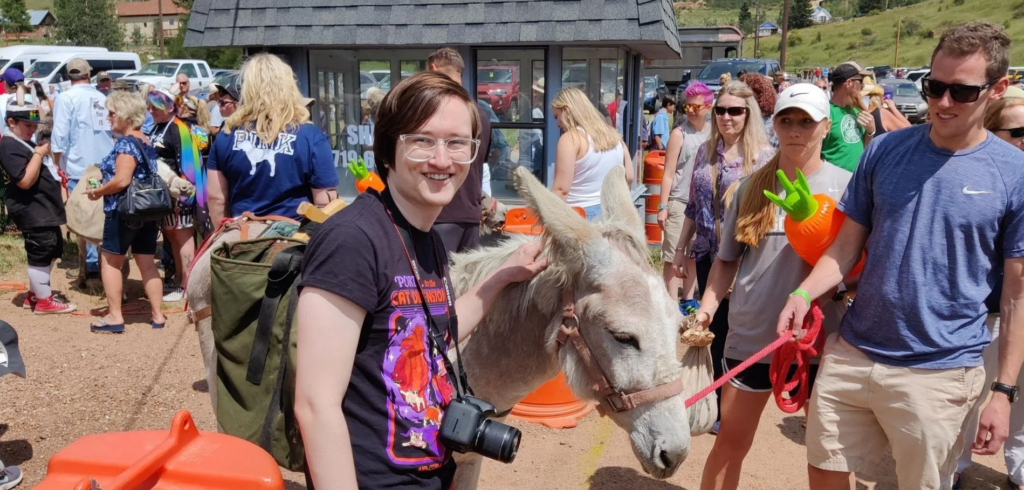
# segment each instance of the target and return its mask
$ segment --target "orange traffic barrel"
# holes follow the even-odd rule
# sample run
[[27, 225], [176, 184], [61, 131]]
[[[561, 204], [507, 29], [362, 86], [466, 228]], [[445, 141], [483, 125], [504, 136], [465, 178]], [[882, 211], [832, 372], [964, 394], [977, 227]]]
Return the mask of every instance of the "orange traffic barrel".
[[658, 207], [660, 203], [661, 186], [665, 168], [665, 151], [657, 150], [648, 153], [644, 159], [644, 175], [643, 182], [646, 186], [648, 191], [645, 197], [645, 234], [649, 244], [659, 244], [662, 240], [662, 230], [657, 221]]
[[[504, 226], [501, 230], [507, 234], [540, 235], [543, 231], [543, 227], [538, 222], [538, 217], [526, 208], [519, 207], [508, 209], [506, 213]], [[583, 208], [575, 206], [571, 208], [578, 213], [581, 217], [586, 218], [586, 213]]]
[[560, 372], [557, 377], [550, 380], [528, 395], [512, 408], [511, 417], [555, 429], [576, 427], [579, 421], [593, 410], [594, 405], [580, 400], [575, 397], [565, 381], [564, 375]]
[[258, 490], [280, 490], [284, 488], [284, 481], [276, 461], [263, 449], [245, 440], [224, 434], [198, 431], [188, 411], [182, 409], [174, 416], [169, 433], [165, 431], [139, 431], [101, 434], [83, 437], [58, 452], [49, 460], [46, 478], [34, 488], [38, 490], [88, 490], [92, 489], [115, 490], [201, 490], [253, 489]]

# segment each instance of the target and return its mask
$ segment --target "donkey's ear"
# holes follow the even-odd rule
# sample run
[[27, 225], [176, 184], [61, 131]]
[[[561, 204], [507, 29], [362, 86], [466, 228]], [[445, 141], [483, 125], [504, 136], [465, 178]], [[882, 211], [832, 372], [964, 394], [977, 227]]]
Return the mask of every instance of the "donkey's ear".
[[589, 242], [600, 239], [600, 234], [574, 210], [537, 180], [527, 168], [520, 166], [515, 171], [515, 186], [518, 193], [526, 202], [528, 208], [538, 216], [540, 224], [544, 227], [544, 235], [551, 245], [550, 253], [553, 260], [573, 269], [582, 269], [585, 263], [584, 254], [585, 245]]
[[601, 211], [602, 221], [609, 226], [619, 228], [633, 235], [641, 243], [645, 243], [644, 238], [645, 234], [644, 225], [632, 200], [625, 178], [624, 169], [621, 165], [617, 165], [608, 172], [604, 180], [601, 191]]

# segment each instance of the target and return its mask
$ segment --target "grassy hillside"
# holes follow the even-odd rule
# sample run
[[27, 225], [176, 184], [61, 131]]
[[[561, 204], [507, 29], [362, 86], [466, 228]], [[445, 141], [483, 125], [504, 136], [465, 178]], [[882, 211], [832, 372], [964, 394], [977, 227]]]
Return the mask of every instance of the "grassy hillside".
[[25, 0], [26, 9], [31, 10], [35, 10], [52, 9], [54, 0]]
[[[918, 67], [927, 64], [938, 37], [943, 30], [954, 24], [970, 20], [984, 20], [1003, 24], [1012, 40], [1011, 65], [1024, 65], [1024, 0], [928, 0], [915, 5], [864, 17], [793, 31], [787, 51], [787, 70], [834, 65], [851, 59], [865, 66], [880, 65], [894, 65], [896, 24], [899, 17], [903, 18], [903, 31], [900, 44], [898, 65], [902, 67]], [[778, 58], [780, 35], [761, 39], [760, 57]], [[753, 56], [753, 38], [745, 40], [744, 55]]]

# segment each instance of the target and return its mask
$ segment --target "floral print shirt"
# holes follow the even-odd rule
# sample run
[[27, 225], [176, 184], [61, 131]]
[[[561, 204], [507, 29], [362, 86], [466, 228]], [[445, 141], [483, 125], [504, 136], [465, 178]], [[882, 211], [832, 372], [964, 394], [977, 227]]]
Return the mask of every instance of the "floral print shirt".
[[[116, 159], [119, 154], [128, 154], [135, 158], [136, 164], [132, 179], [144, 178], [148, 173], [145, 164], [147, 160], [143, 158], [141, 150], [147, 153], [150, 166], [149, 170], [155, 173], [157, 169], [157, 157], [155, 149], [150, 145], [133, 136], [125, 136], [116, 141], [112, 150], [98, 165], [102, 175], [102, 182], [106, 183], [112, 180], [116, 172]], [[103, 212], [110, 212], [117, 208], [120, 197], [125, 191], [119, 193], [104, 196]]]
[[[716, 221], [720, 222], [725, 213], [725, 192], [733, 183], [743, 177], [743, 155], [731, 161], [725, 161], [724, 142], [719, 140], [716, 154], [711, 159], [706, 150], [707, 145], [701, 145], [696, 156], [691, 183], [690, 200], [685, 209], [685, 216], [693, 220], [696, 225], [695, 237], [690, 250], [690, 258], [700, 260], [709, 255], [713, 258], [717, 255], [718, 245], [716, 230]], [[757, 170], [770, 160], [774, 153], [774, 148], [768, 147], [761, 152], [752, 170]], [[718, 166], [718, 186], [717, 193], [713, 193], [712, 166]], [[719, 199], [717, 216], [715, 216], [714, 195]]]

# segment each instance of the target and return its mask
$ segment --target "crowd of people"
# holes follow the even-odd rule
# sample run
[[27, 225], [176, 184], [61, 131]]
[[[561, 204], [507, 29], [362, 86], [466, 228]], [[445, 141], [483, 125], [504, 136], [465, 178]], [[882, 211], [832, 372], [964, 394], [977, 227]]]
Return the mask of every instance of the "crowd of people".
[[[710, 349], [716, 379], [788, 331], [802, 338], [804, 319], [813, 306], [824, 314], [825, 354], [810, 367], [807, 448], [809, 482], [813, 489], [851, 488], [852, 474], [868, 469], [891, 446], [900, 488], [957, 489], [973, 454], [995, 454], [1003, 444], [1011, 488], [1024, 484], [1024, 411], [1014, 405], [1024, 346], [1024, 180], [1024, 93], [1007, 79], [1010, 40], [998, 25], [969, 22], [944, 31], [932, 55], [931, 72], [922, 81], [932, 123], [912, 127], [869, 72], [851, 61], [820, 72], [812, 85], [747, 72], [728, 77], [717, 94], [701, 83], [690, 83], [680, 101], [665, 97], [644, 141], [666, 153], [658, 216], [665, 287], [684, 313], [716, 335]], [[410, 432], [414, 422], [390, 403], [406, 403], [444, 415], [458, 382], [447, 356], [448, 345], [471, 334], [505, 286], [529, 280], [548, 266], [539, 241], [523, 245], [499, 269], [457, 299], [452, 295], [447, 254], [478, 247], [480, 211], [492, 142], [491, 115], [461, 84], [465, 66], [457, 51], [443, 47], [427, 58], [428, 71], [409, 76], [375, 101], [373, 150], [384, 191], [369, 190], [319, 228], [305, 251], [297, 311], [298, 348], [295, 411], [306, 449], [308, 488], [379, 487], [449, 488], [456, 466], [436, 431], [411, 444], [397, 444], [391, 434]], [[130, 252], [141, 274], [154, 329], [166, 325], [161, 303], [181, 300], [198, 243], [225, 219], [248, 213], [297, 218], [300, 202], [323, 206], [338, 198], [332, 146], [322, 129], [310, 123], [310, 99], [303, 98], [290, 66], [273, 54], [257, 54], [243, 64], [238, 84], [212, 85], [206, 101], [193, 96], [186, 76], [168, 90], [130, 87], [101, 74], [92, 86], [92, 67], [80, 58], [67, 63], [71, 88], [53, 97], [13, 68], [0, 75], [8, 94], [0, 96], [0, 158], [10, 216], [22, 233], [28, 258], [29, 293], [24, 304], [38, 314], [67, 313], [76, 309], [49, 287], [53, 263], [63, 255], [64, 194], [85, 185], [87, 199], [102, 200], [104, 220], [101, 246], [78, 241], [85, 276], [100, 276], [109, 311], [90, 326], [94, 333], [124, 332], [124, 265]], [[596, 106], [577, 88], [564, 88], [549, 107], [563, 134], [557, 142], [552, 191], [591, 220], [599, 220], [601, 184], [610, 170], [622, 164], [630, 184], [635, 161], [616, 126], [620, 110]], [[742, 469], [772, 389], [768, 364], [759, 362], [720, 388], [715, 444], [703, 468], [702, 489], [739, 489]], [[833, 244], [815, 265], [794, 253], [784, 230], [785, 216], [811, 195], [827, 195], [847, 217]], [[410, 344], [430, 388], [423, 396], [402, 392], [397, 402], [381, 373], [396, 369], [386, 355], [393, 343]], [[158, 219], [138, 219], [128, 190], [158, 179], [173, 199], [171, 209]], [[412, 286], [422, 300], [422, 326], [389, 299]], [[87, 167], [98, 166], [101, 179], [82, 181]], [[850, 274], [868, 247], [863, 272]]]

